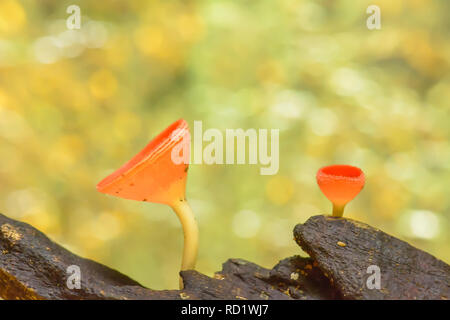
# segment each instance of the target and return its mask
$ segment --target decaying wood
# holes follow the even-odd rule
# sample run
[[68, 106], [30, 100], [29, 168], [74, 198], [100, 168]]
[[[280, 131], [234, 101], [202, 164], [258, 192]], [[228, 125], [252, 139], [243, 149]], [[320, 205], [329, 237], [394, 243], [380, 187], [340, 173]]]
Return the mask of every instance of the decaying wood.
[[265, 269], [253, 263], [240, 259], [229, 259], [223, 266], [222, 271], [216, 273], [213, 279], [194, 271], [190, 271], [182, 272], [185, 283], [185, 290], [196, 293], [197, 297], [204, 299], [250, 299], [254, 300], [285, 299], [298, 299], [311, 300], [339, 298], [339, 294], [335, 289], [331, 287], [329, 281], [313, 263], [312, 259], [295, 256], [280, 261], [272, 270]]
[[[97, 262], [79, 257], [53, 242], [42, 233], [29, 225], [6, 217], [0, 214], [0, 297], [4, 299], [266, 299], [314, 299], [415, 298], [448, 298], [449, 266], [433, 257], [375, 229], [346, 219], [331, 219], [320, 216], [313, 217], [303, 225], [298, 225], [295, 230], [296, 239], [306, 251], [311, 254], [311, 258], [296, 256], [282, 260], [271, 270], [241, 259], [230, 259], [223, 264], [223, 268], [211, 278], [194, 270], [181, 272], [185, 285], [184, 290], [154, 290], [146, 288], [128, 277]], [[412, 282], [407, 284], [397, 280], [395, 287], [387, 284], [375, 293], [361, 287], [365, 270], [360, 270], [353, 264], [345, 262], [350, 254], [352, 259], [360, 260], [357, 265], [362, 267], [364, 261], [378, 262], [381, 269], [383, 286], [383, 272], [390, 272], [388, 277], [394, 277], [397, 271], [406, 278], [406, 272], [413, 272]], [[73, 265], [79, 266], [81, 273], [81, 289], [70, 289], [67, 285], [68, 276], [67, 268]], [[346, 247], [331, 247], [333, 241], [342, 241], [347, 243]], [[350, 224], [354, 227], [345, 227], [350, 230], [346, 237], [342, 236], [345, 224]], [[398, 270], [388, 267], [398, 262], [401, 266]], [[356, 271], [362, 274], [346, 276], [346, 272]], [[401, 294], [406, 289], [415, 294]], [[365, 248], [376, 248], [371, 251]], [[359, 241], [359, 246], [353, 247]]]
[[[326, 287], [323, 283], [326, 279], [319, 274], [313, 273], [311, 277], [302, 274], [296, 281], [290, 280], [290, 274], [284, 270], [299, 270], [312, 262], [307, 258], [298, 257], [284, 260], [271, 271], [250, 262], [238, 259], [230, 259], [223, 266], [223, 270], [212, 278], [195, 271], [185, 271], [181, 273], [185, 283], [185, 289], [181, 291], [177, 290], [158, 291], [145, 288], [135, 281], [120, 273], [94, 261], [77, 256], [48, 239], [44, 234], [29, 225], [0, 215], [0, 297], [7, 299], [289, 299], [296, 298], [309, 299], [328, 298], [328, 291], [318, 292], [315, 282]], [[68, 276], [67, 268], [73, 265], [79, 266], [81, 273], [81, 289], [69, 289], [67, 285]], [[301, 291], [298, 287], [305, 287]]]
[[[300, 224], [295, 227], [294, 235], [297, 242], [316, 262], [318, 266], [342, 295], [345, 299], [450, 299], [450, 266], [429, 254], [383, 232], [360, 222], [349, 219], [320, 216], [313, 216], [304, 225]], [[378, 267], [380, 272], [380, 289], [374, 288], [375, 280], [372, 276]]]

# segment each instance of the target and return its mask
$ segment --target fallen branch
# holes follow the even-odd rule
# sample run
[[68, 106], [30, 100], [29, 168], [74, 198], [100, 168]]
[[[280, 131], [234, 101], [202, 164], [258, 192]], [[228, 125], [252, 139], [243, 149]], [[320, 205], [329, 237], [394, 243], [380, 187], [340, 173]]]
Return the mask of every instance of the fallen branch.
[[[294, 235], [297, 242], [316, 262], [318, 266], [345, 299], [450, 299], [450, 266], [429, 254], [383, 232], [367, 225], [353, 220], [321, 216], [313, 216], [304, 224], [295, 226]], [[380, 289], [371, 289], [366, 281], [377, 268], [380, 272]]]
[[[223, 269], [211, 278], [196, 271], [181, 271], [185, 286], [184, 290], [154, 290], [146, 288], [128, 277], [99, 263], [77, 256], [52, 241], [42, 233], [31, 226], [0, 214], [0, 297], [4, 299], [343, 299], [369, 299], [414, 298], [445, 299], [449, 297], [450, 267], [434, 257], [382, 232], [365, 225], [345, 219], [331, 219], [320, 216], [312, 217], [303, 225], [298, 225], [295, 229], [296, 240], [313, 258], [295, 256], [283, 260], [270, 270], [241, 259], [230, 259], [223, 264]], [[372, 290], [365, 288], [366, 264], [379, 264], [382, 274], [382, 290]], [[77, 265], [81, 272], [81, 289], [70, 289], [67, 283], [68, 278], [67, 267]], [[337, 240], [346, 243], [345, 247], [336, 246]]]

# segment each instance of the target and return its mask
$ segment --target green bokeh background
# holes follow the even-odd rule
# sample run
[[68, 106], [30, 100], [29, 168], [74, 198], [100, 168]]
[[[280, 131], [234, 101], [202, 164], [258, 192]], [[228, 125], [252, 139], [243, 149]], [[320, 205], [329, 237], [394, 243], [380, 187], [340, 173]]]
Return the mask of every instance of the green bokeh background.
[[[185, 118], [192, 127], [194, 120], [202, 120], [204, 129], [255, 128], [280, 129], [280, 169], [276, 176], [260, 176], [258, 165], [190, 165], [187, 194], [200, 226], [199, 271], [211, 275], [230, 257], [243, 258], [270, 268], [281, 259], [302, 252], [292, 239], [292, 228], [312, 215], [331, 212], [331, 206], [316, 186], [315, 173], [321, 166], [336, 163], [352, 164], [362, 168], [366, 175], [366, 187], [347, 208], [345, 216], [366, 222], [450, 262], [449, 226], [450, 212], [450, 134], [449, 117], [450, 85], [450, 2], [446, 0], [320, 1], [281, 0], [237, 1], [32, 1], [1, 0], [0, 5], [0, 212], [33, 225], [72, 251], [110, 266], [154, 289], [172, 289], [178, 286], [177, 274], [182, 253], [182, 231], [175, 214], [166, 206], [108, 197], [95, 191], [95, 184], [137, 153], [153, 137], [176, 119]], [[68, 31], [66, 8], [73, 3], [81, 7], [81, 30]], [[368, 30], [366, 9], [371, 3], [381, 7], [381, 30]]]

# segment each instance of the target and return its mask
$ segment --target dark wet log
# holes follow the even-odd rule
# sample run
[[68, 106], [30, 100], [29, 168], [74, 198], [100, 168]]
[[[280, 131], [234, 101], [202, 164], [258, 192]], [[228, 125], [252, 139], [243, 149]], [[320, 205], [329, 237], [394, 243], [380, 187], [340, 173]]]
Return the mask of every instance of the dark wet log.
[[[297, 225], [294, 231], [294, 235], [297, 242], [311, 257], [345, 299], [450, 299], [450, 266], [429, 254], [383, 232], [367, 225], [350, 219], [321, 216], [313, 216], [306, 223]], [[367, 269], [374, 265], [380, 268], [380, 289], [373, 288], [375, 283], [375, 271]]]
[[[181, 291], [177, 290], [160, 291], [148, 289], [126, 276], [101, 264], [77, 256], [48, 239], [44, 234], [27, 224], [10, 219], [0, 213], [0, 297], [4, 299], [290, 299], [294, 298], [315, 299], [330, 297], [325, 278], [313, 272], [309, 277], [310, 270], [306, 266], [312, 265], [312, 260], [305, 258], [295, 257], [281, 261], [273, 270], [265, 269], [247, 261], [236, 259], [230, 259], [223, 266], [223, 270], [212, 278], [195, 271], [186, 271], [181, 273], [185, 283], [185, 289]], [[81, 274], [81, 289], [69, 288], [67, 282], [73, 273], [68, 271], [68, 266], [78, 266]], [[302, 272], [295, 281], [291, 279], [291, 272]], [[315, 282], [324, 287], [323, 294], [320, 287], [315, 287]]]
[[339, 298], [339, 293], [331, 286], [329, 281], [313, 263], [312, 259], [295, 256], [281, 261], [271, 270], [263, 268], [253, 263], [240, 259], [229, 259], [223, 266], [222, 271], [216, 273], [213, 279], [194, 271], [181, 272], [185, 281], [185, 290], [194, 292], [197, 297], [203, 299], [257, 299], [270, 300], [301, 299], [305, 300], [328, 299]]
[[[48, 239], [44, 234], [27, 224], [10, 219], [0, 213], [0, 296], [4, 299], [122, 299], [147, 298], [172, 299], [178, 296], [178, 292], [168, 291], [156, 292], [142, 287], [137, 282], [122, 274], [103, 265], [88, 259], [81, 258]], [[67, 268], [72, 265], [79, 266], [81, 274], [81, 289], [69, 289], [67, 282], [72, 272], [67, 273]]]
[[[50, 240], [42, 233], [27, 224], [10, 219], [0, 214], [0, 297], [4, 299], [275, 299], [389, 299], [397, 298], [440, 299], [449, 297], [449, 266], [424, 252], [369, 226], [346, 219], [335, 219], [318, 216], [310, 218], [305, 224], [296, 226], [295, 235], [297, 242], [310, 254], [311, 258], [296, 256], [282, 260], [271, 270], [241, 259], [231, 259], [224, 263], [222, 270], [211, 278], [196, 271], [185, 271], [181, 273], [185, 284], [185, 290], [166, 290], [160, 291], [148, 289], [126, 276], [101, 264], [75, 255]], [[369, 290], [365, 285], [367, 277], [366, 268], [373, 263], [381, 268], [381, 290]], [[77, 265], [81, 273], [81, 289], [70, 289], [67, 283], [72, 274], [67, 267]]]

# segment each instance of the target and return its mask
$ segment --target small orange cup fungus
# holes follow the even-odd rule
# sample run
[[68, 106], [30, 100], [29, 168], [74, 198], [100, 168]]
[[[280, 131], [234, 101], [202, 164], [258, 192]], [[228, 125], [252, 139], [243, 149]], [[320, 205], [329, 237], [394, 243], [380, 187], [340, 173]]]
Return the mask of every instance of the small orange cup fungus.
[[345, 205], [354, 198], [363, 189], [365, 182], [365, 177], [363, 172], [360, 168], [348, 165], [330, 165], [322, 168], [318, 170], [316, 177], [319, 187], [323, 193], [333, 204], [333, 216], [342, 217]]
[[[185, 197], [185, 190], [190, 152], [190, 134], [187, 122], [181, 119], [172, 124], [149, 143], [146, 147], [130, 160], [117, 170], [97, 184], [98, 191], [123, 198], [140, 201], [146, 201], [170, 205], [177, 215], [182, 225], [184, 234], [184, 249], [181, 270], [194, 269], [198, 250], [198, 226], [191, 209]], [[180, 288], [184, 287], [180, 277]]]

